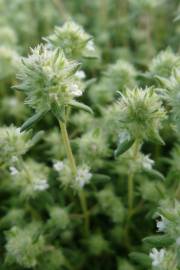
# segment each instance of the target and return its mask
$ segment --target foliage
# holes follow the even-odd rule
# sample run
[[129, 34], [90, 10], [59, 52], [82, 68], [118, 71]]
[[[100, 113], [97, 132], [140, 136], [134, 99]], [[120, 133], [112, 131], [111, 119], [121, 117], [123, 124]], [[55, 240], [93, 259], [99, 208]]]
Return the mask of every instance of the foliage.
[[180, 270], [180, 106], [180, 79], [179, 16], [180, 6], [178, 0], [124, 0], [91, 0], [62, 1], [58, 0], [0, 0], [0, 142], [0, 209], [1, 247], [0, 270], [44, 270], [112, 269], [125, 270]]

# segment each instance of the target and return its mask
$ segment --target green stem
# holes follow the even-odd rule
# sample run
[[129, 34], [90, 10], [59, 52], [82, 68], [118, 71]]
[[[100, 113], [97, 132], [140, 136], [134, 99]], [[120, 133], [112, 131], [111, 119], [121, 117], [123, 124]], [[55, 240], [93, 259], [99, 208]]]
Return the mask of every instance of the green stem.
[[66, 124], [62, 122], [59, 121], [59, 123], [61, 131], [62, 137], [66, 152], [69, 162], [69, 165], [71, 169], [73, 175], [76, 176], [77, 172], [76, 164], [75, 161], [72, 151], [70, 144], [68, 135], [66, 127]]
[[[77, 169], [75, 161], [70, 144], [70, 143], [67, 131], [66, 124], [60, 121], [59, 122], [59, 123], [61, 131], [62, 137], [66, 152], [69, 162], [69, 163], [73, 176], [76, 176], [77, 172]], [[85, 220], [84, 227], [84, 231], [86, 236], [88, 235], [89, 229], [89, 217], [87, 204], [86, 197], [84, 191], [80, 189], [79, 194], [80, 201], [84, 217], [84, 222]]]
[[[128, 217], [131, 217], [133, 210], [134, 194], [134, 172], [131, 172], [128, 177]], [[138, 140], [136, 140], [134, 144], [133, 158], [135, 162], [136, 160], [139, 149], [140, 144]]]
[[[128, 211], [126, 223], [124, 235], [125, 237], [125, 241], [129, 250], [131, 249], [131, 244], [129, 236], [129, 229], [132, 216], [134, 213], [133, 205], [134, 203], [134, 173], [133, 171], [129, 173], [128, 178]], [[136, 161], [138, 152], [140, 147], [140, 141], [138, 140], [136, 140], [133, 146], [133, 160]]]
[[134, 188], [134, 183], [133, 179], [134, 177], [134, 173], [130, 173], [128, 177], [128, 216], [131, 216], [133, 208], [133, 202], [134, 196], [133, 192]]

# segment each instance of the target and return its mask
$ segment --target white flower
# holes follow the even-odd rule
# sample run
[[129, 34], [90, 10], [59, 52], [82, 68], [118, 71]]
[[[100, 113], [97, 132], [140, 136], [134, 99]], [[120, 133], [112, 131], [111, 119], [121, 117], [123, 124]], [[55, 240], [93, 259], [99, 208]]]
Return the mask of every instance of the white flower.
[[22, 135], [20, 134], [24, 132], [21, 132], [21, 129], [20, 128], [16, 128], [15, 131], [16, 135]]
[[64, 167], [64, 163], [61, 161], [57, 161], [53, 164], [53, 168], [58, 172], [60, 172]]
[[84, 71], [82, 70], [80, 70], [76, 72], [75, 75], [77, 78], [81, 79], [85, 79], [86, 75]]
[[144, 169], [151, 170], [153, 165], [154, 165], [154, 161], [153, 160], [149, 158], [149, 155], [145, 155], [147, 156], [144, 156], [143, 161], [143, 165]]
[[69, 89], [73, 96], [81, 96], [82, 94], [82, 92], [79, 88], [77, 84], [71, 84], [70, 88]]
[[80, 168], [78, 168], [77, 173], [75, 180], [75, 181], [77, 185], [77, 186], [82, 188], [85, 184], [89, 183], [90, 179], [91, 179], [92, 175], [90, 172], [88, 167], [84, 166]]
[[10, 170], [10, 174], [13, 175], [13, 176], [18, 174], [20, 172], [13, 166], [12, 166], [8, 169]]
[[163, 216], [159, 216], [161, 217], [161, 220], [158, 220], [156, 225], [158, 229], [158, 232], [164, 232], [166, 228], [166, 224], [167, 225], [165, 220]]
[[11, 160], [13, 163], [18, 161], [18, 160], [17, 156], [12, 156]]
[[94, 44], [92, 40], [89, 40], [86, 47], [89, 51], [94, 51], [95, 49]]
[[34, 184], [34, 190], [37, 191], [43, 191], [47, 189], [48, 189], [49, 185], [50, 184], [48, 184], [46, 179], [38, 179]]
[[153, 248], [149, 255], [152, 260], [152, 266], [159, 266], [162, 262], [164, 258], [165, 254], [165, 249], [160, 249], [159, 251], [155, 248]]

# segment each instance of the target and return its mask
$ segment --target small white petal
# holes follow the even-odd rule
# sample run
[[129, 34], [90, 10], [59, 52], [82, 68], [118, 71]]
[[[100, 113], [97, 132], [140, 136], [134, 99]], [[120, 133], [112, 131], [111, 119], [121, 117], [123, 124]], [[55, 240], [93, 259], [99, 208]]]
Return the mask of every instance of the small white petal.
[[152, 260], [152, 265], [155, 266], [159, 266], [162, 262], [164, 258], [165, 254], [165, 249], [162, 249], [158, 251], [156, 248], [153, 248], [149, 255]]
[[75, 75], [77, 78], [81, 79], [85, 79], [86, 76], [84, 71], [82, 70], [80, 70], [76, 72]]
[[161, 220], [158, 220], [157, 222], [157, 226], [158, 232], [164, 232], [165, 231], [168, 224], [167, 225], [167, 221], [161, 214], [160, 216]]
[[48, 189], [49, 185], [50, 184], [48, 184], [46, 179], [41, 179], [37, 180], [37, 181], [34, 185], [34, 190], [37, 191], [43, 191], [47, 189]]
[[94, 51], [95, 49], [94, 44], [92, 40], [88, 41], [86, 48], [90, 51]]
[[82, 188], [85, 184], [89, 183], [90, 179], [91, 179], [92, 175], [89, 171], [89, 168], [85, 168], [81, 167], [83, 168], [79, 168], [77, 172], [77, 174], [75, 180], [77, 185]]
[[18, 160], [17, 156], [12, 156], [11, 161], [14, 162], [18, 161]]
[[62, 161], [58, 161], [54, 163], [53, 166], [54, 169], [59, 172], [64, 168], [64, 163]]
[[72, 95], [77, 96], [81, 96], [82, 94], [82, 92], [79, 88], [77, 84], [72, 84], [69, 89]]
[[10, 169], [10, 174], [12, 175], [16, 175], [20, 172], [14, 167], [12, 166], [8, 169]]

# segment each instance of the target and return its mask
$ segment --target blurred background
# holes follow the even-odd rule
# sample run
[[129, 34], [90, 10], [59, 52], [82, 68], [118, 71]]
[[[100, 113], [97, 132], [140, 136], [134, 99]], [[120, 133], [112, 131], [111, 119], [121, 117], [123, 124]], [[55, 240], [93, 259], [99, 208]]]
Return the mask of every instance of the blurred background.
[[[93, 37], [99, 53], [99, 60], [91, 61], [84, 61], [83, 67], [88, 77], [95, 77], [99, 78], [107, 68], [110, 63], [114, 63], [118, 59], [125, 60], [130, 62], [143, 72], [147, 70], [149, 61], [160, 51], [170, 47], [175, 52], [179, 51], [180, 30], [179, 17], [180, 9], [179, 0], [90, 0], [64, 0], [0, 0], [0, 82], [1, 86], [0, 97], [1, 114], [9, 107], [4, 116], [4, 122], [8, 124], [15, 120], [17, 125], [26, 119], [26, 113], [18, 113], [23, 110], [22, 105], [16, 106], [19, 100], [15, 98], [18, 94], [11, 90], [10, 86], [15, 79], [15, 75], [17, 71], [17, 60], [19, 56], [27, 55], [29, 48], [35, 46], [42, 41], [42, 37], [49, 35], [53, 30], [55, 25], [61, 25], [68, 20], [73, 20], [83, 26]], [[12, 98], [6, 99], [9, 94]]]

